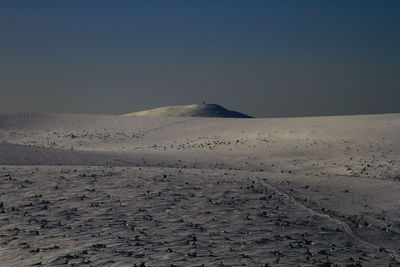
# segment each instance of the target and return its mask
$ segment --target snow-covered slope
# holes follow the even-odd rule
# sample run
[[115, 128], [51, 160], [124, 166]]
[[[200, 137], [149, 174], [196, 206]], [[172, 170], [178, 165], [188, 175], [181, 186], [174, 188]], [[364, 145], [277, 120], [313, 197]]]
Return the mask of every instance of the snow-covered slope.
[[94, 151], [104, 153], [122, 153], [133, 160], [147, 158], [148, 162], [158, 158], [172, 161], [176, 159], [188, 161], [187, 166], [203, 163], [203, 165], [220, 163], [241, 169], [269, 169], [279, 172], [283, 170], [299, 173], [325, 173], [374, 177], [394, 177], [400, 174], [400, 137], [400, 114], [323, 117], [252, 119], [237, 119], [186, 117], [139, 117], [104, 115], [79, 115], [27, 113], [12, 113], [10, 114], [0, 114], [0, 142], [12, 144], [35, 146], [76, 151]]
[[234, 111], [228, 110], [221, 106], [216, 104], [193, 104], [195, 105], [175, 106], [170, 106], [147, 110], [124, 114], [124, 116], [148, 116], [171, 117], [213, 117], [236, 118], [251, 118], [250, 116]]
[[400, 114], [295, 118], [246, 119], [234, 118], [166, 117], [25, 113], [0, 113], [0, 213], [2, 244], [0, 248], [1, 266], [27, 266], [36, 265], [53, 266], [66, 264], [104, 266], [142, 265], [147, 266], [215, 266], [219, 265], [232, 266], [337, 266], [396, 266], [400, 261], [400, 212]]

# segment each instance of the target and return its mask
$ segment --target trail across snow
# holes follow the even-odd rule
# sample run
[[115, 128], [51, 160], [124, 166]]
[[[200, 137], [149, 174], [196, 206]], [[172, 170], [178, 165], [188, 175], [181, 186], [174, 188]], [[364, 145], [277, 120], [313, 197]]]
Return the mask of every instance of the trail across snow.
[[[262, 184], [270, 188], [277, 193], [287, 199], [292, 201], [295, 205], [307, 211], [314, 216], [317, 216], [328, 220], [336, 224], [346, 233], [354, 240], [360, 243], [364, 244], [377, 250], [382, 250], [390, 254], [391, 257], [398, 263], [400, 263], [400, 256], [398, 252], [392, 249], [384, 248], [377, 246], [373, 243], [366, 241], [361, 238], [354, 233], [349, 224], [332, 216], [328, 214], [319, 212], [305, 205], [300, 201], [291, 195], [272, 185], [265, 182], [265, 180], [261, 180]], [[255, 181], [260, 182], [260, 179]]]

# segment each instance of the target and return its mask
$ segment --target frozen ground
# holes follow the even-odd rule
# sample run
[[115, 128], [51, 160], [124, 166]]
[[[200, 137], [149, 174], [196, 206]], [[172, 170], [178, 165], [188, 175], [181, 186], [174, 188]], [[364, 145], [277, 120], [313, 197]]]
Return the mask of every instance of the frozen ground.
[[29, 113], [1, 113], [0, 118], [0, 256], [2, 266], [61, 265], [125, 266], [255, 266], [398, 266], [400, 259], [400, 118], [399, 114], [331, 117], [270, 119], [246, 119], [171, 117], [137, 117], [94, 115], [64, 115]]

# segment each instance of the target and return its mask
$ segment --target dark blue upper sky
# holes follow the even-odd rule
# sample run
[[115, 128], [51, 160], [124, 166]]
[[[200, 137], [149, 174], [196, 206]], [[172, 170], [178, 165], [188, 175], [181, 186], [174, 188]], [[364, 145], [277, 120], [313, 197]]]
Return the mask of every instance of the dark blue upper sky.
[[400, 112], [400, 1], [392, 0], [321, 0], [217, 1], [163, 1], [73, 0], [59, 1], [49, 0], [25, 1], [2, 1], [0, 8], [0, 111], [15, 111], [22, 110], [77, 113], [119, 113], [161, 106], [197, 103], [204, 101], [215, 103], [255, 116], [296, 116]]

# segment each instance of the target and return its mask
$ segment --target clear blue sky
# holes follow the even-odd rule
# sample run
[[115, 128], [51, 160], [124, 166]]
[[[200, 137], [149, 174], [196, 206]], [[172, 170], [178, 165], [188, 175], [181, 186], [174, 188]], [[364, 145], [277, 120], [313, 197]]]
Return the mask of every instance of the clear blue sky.
[[82, 0], [25, 0], [0, 1], [0, 111], [32, 111], [82, 113], [116, 113], [133, 111], [160, 106], [198, 103], [204, 101], [218, 104], [254, 116], [296, 116], [400, 112], [400, 1], [394, 0], [314, 0], [265, 0], [162, 1]]

